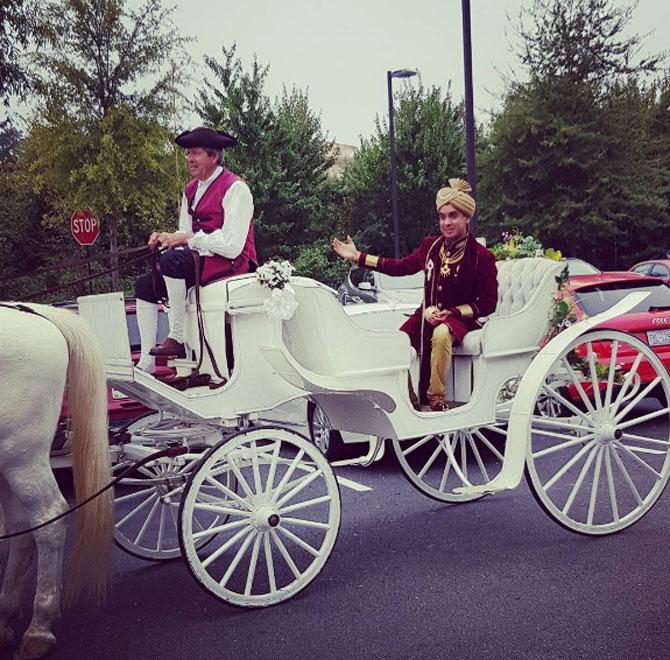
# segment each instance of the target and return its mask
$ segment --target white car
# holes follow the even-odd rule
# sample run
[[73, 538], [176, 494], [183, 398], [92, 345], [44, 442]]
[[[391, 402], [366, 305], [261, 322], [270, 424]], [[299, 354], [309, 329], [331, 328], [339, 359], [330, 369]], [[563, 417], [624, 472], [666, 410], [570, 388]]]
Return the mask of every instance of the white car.
[[420, 304], [423, 296], [424, 275], [422, 271], [409, 276], [390, 276], [365, 268], [355, 266], [350, 271], [344, 281], [338, 289], [338, 300], [344, 305], [363, 303], [390, 302], [404, 302]]

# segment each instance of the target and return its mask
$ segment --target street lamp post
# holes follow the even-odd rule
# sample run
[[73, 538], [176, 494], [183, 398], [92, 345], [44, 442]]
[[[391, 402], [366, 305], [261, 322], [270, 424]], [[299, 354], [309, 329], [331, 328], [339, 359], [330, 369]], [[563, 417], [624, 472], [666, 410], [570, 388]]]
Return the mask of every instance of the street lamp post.
[[[464, 95], [465, 117], [466, 159], [468, 181], [472, 189], [472, 195], [476, 200], [476, 175], [474, 121], [473, 98], [472, 65], [470, 0], [461, 0], [464, 64]], [[470, 222], [470, 228], [472, 232], [476, 232], [477, 213]]]
[[390, 177], [390, 187], [392, 207], [393, 234], [394, 242], [394, 255], [397, 260], [400, 256], [399, 233], [398, 202], [397, 193], [397, 174], [396, 159], [393, 98], [392, 83], [393, 78], [408, 78], [417, 75], [416, 70], [402, 69], [387, 72], [388, 103], [389, 105], [389, 139], [390, 161], [391, 170]]

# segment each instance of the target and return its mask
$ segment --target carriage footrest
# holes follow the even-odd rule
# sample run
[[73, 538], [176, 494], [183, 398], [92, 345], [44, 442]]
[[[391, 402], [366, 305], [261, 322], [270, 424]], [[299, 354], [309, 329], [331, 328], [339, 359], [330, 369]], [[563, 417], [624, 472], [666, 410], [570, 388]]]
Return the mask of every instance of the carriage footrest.
[[484, 495], [488, 494], [492, 495], [506, 490], [510, 490], [516, 487], [517, 483], [501, 481], [495, 484], [495, 480], [484, 484], [464, 486], [454, 488], [453, 492], [458, 494], [467, 495]]

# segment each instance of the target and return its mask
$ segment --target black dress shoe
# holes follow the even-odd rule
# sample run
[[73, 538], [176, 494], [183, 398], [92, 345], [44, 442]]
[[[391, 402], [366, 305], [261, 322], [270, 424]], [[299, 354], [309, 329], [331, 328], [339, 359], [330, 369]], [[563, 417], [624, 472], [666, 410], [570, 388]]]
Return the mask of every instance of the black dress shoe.
[[169, 337], [160, 345], [156, 346], [149, 351], [149, 355], [156, 356], [173, 357], [182, 359], [186, 357], [186, 353], [184, 344], [176, 341], [175, 339]]

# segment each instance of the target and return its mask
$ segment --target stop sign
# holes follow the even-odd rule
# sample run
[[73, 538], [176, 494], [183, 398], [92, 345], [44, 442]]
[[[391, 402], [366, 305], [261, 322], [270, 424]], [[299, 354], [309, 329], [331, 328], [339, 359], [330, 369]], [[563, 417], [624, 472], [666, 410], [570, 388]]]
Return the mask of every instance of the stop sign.
[[71, 217], [71, 230], [74, 237], [81, 246], [91, 246], [96, 240], [100, 233], [100, 222], [94, 215], [90, 208], [82, 211], [75, 211]]

